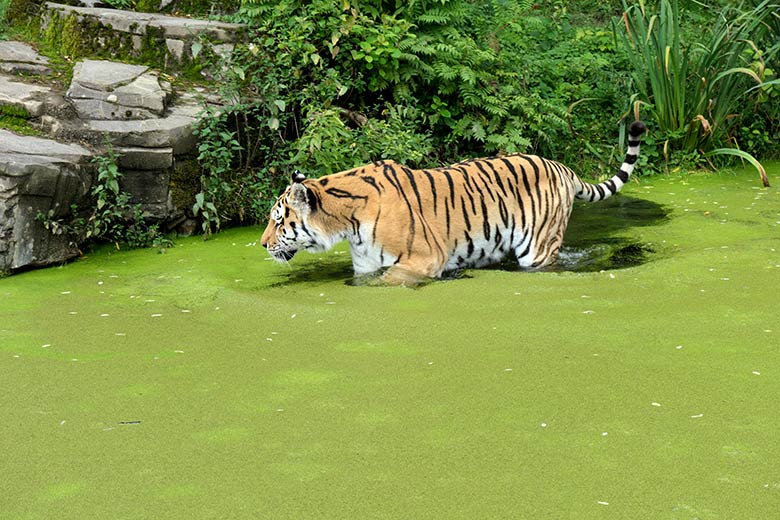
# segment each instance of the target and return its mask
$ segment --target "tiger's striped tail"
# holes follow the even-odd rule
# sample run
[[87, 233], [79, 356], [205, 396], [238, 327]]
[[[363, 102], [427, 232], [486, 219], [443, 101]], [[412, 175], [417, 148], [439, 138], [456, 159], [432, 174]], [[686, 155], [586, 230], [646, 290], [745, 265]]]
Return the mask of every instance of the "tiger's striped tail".
[[641, 139], [646, 129], [645, 123], [639, 121], [634, 121], [629, 128], [628, 150], [618, 173], [611, 178], [598, 184], [591, 184], [581, 181], [576, 194], [576, 198], [589, 201], [598, 201], [606, 199], [618, 192], [628, 180], [633, 170], [638, 157]]

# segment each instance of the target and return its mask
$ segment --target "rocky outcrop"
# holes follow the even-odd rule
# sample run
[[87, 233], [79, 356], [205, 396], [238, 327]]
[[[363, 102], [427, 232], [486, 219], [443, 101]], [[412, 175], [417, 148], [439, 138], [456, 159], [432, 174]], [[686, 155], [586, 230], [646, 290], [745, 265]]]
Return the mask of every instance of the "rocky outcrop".
[[[22, 77], [0, 74], [0, 105], [11, 106], [26, 113], [37, 128], [53, 138], [22, 136], [0, 129], [0, 272], [61, 262], [78, 254], [78, 249], [65, 236], [51, 233], [35, 217], [41, 213], [55, 219], [67, 217], [72, 204], [82, 204], [92, 185], [95, 169], [90, 159], [111, 146], [118, 156], [117, 162], [122, 175], [120, 188], [131, 195], [131, 203], [140, 205], [144, 216], [167, 225], [184, 220], [186, 211], [192, 204], [191, 197], [172, 191], [172, 176], [195, 157], [196, 139], [193, 129], [202, 106], [194, 93], [174, 94], [170, 84], [149, 67], [99, 60], [84, 60], [76, 64], [71, 83], [65, 94], [50, 86], [30, 83]], [[34, 64], [41, 62], [28, 56], [27, 61]], [[185, 207], [177, 208], [174, 199]], [[197, 167], [183, 170], [198, 172]]]
[[[193, 65], [193, 70], [200, 70], [199, 60], [208, 55], [229, 56], [244, 33], [243, 25], [105, 8], [98, 0], [82, 0], [83, 7], [45, 2], [40, 18], [43, 39], [62, 55], [101, 57], [111, 59], [83, 59], [75, 65], [71, 83], [65, 92], [46, 76], [52, 73], [49, 61], [22, 42], [0, 42], [0, 110], [17, 121], [28, 119], [34, 128], [48, 137], [23, 136], [0, 129], [0, 273], [61, 262], [78, 254], [77, 244], [71, 244], [64, 234], [52, 233], [36, 216], [68, 220], [72, 204], [85, 204], [96, 174], [91, 159], [111, 146], [118, 156], [117, 162], [122, 175], [120, 188], [131, 195], [131, 203], [139, 204], [145, 216], [169, 227], [186, 219], [199, 183], [199, 169], [195, 162], [196, 138], [193, 129], [202, 105], [194, 92], [176, 93], [156, 70], [178, 71]], [[153, 67], [119, 63], [131, 57]]]
[[79, 250], [64, 236], [50, 233], [35, 217], [39, 214], [49, 214], [55, 218], [69, 214], [71, 204], [78, 203], [87, 194], [93, 178], [93, 167], [89, 162], [94, 152], [76, 144], [65, 144], [48, 139], [18, 135], [0, 128], [0, 273], [22, 268], [48, 265], [66, 260], [76, 255]]

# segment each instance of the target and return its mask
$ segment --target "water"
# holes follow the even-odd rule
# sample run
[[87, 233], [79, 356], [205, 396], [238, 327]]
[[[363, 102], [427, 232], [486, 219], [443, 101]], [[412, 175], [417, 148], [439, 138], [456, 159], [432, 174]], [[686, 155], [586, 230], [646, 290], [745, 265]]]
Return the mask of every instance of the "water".
[[625, 230], [636, 227], [655, 226], [669, 219], [670, 209], [651, 201], [626, 195], [619, 195], [603, 201], [595, 203], [575, 202], [572, 214], [558, 261], [551, 269], [561, 271], [588, 272], [624, 268], [639, 265], [652, 259], [654, 249], [648, 245], [625, 236]]

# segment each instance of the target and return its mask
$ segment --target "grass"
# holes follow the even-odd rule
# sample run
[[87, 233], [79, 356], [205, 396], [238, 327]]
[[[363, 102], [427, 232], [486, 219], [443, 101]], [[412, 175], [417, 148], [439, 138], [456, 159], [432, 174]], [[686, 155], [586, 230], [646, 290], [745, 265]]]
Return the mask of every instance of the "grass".
[[[665, 206], [671, 216], [652, 225], [604, 229], [604, 239], [627, 237], [656, 250], [650, 263], [608, 271], [523, 273], [484, 269], [415, 290], [351, 286], [349, 254], [305, 255], [287, 267], [272, 263], [258, 245], [259, 229], [230, 230], [209, 240], [185, 239], [167, 253], [101, 250], [73, 264], [0, 279], [0, 461], [0, 512], [8, 519], [254, 518], [528, 518], [757, 519], [774, 517], [780, 486], [776, 469], [780, 362], [777, 281], [780, 270], [780, 193], [758, 188], [751, 173], [656, 177], [626, 186], [627, 195]], [[777, 185], [780, 162], [766, 168]]]

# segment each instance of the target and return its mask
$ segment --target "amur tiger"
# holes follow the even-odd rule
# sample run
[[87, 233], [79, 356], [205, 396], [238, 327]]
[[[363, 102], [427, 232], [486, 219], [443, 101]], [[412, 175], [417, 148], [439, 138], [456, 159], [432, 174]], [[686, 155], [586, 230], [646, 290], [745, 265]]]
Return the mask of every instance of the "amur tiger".
[[454, 269], [494, 264], [513, 252], [522, 268], [539, 269], [556, 261], [575, 198], [593, 201], [606, 199], [620, 190], [633, 171], [645, 126], [641, 121], [634, 121], [629, 128], [628, 150], [620, 170], [611, 178], [598, 184], [583, 182], [569, 167], [537, 156], [520, 154], [469, 160], [446, 167], [416, 171], [393, 161], [383, 161], [315, 179], [307, 179], [297, 170], [292, 176], [292, 183], [279, 198], [272, 209], [269, 222], [262, 236], [262, 244], [276, 261], [287, 262], [300, 250], [325, 251], [344, 239], [348, 239], [355, 276], [360, 276], [387, 268], [381, 279], [386, 283], [412, 285]]

